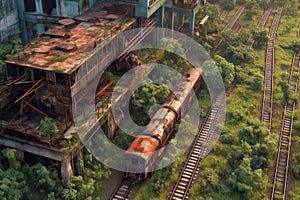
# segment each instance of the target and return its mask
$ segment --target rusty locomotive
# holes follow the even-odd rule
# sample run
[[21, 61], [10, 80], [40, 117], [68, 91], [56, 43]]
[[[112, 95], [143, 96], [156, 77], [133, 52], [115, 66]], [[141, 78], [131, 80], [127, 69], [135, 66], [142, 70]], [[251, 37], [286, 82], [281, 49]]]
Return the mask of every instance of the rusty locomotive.
[[191, 67], [185, 72], [183, 77], [174, 88], [165, 101], [162, 106], [154, 115], [143, 131], [136, 137], [127, 150], [125, 154], [125, 162], [126, 168], [125, 177], [137, 181], [147, 178], [154, 170], [164, 148], [163, 148], [170, 138], [171, 133], [174, 131], [175, 124], [181, 119], [181, 112], [189, 106], [195, 91], [200, 88], [202, 81], [202, 70], [199, 68]]

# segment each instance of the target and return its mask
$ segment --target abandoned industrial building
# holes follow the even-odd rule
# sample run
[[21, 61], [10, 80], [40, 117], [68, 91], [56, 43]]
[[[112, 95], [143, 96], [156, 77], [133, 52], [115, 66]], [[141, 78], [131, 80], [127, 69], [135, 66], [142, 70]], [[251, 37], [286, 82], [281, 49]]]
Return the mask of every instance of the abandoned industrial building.
[[[99, 124], [103, 124], [110, 116], [108, 99], [114, 82], [112, 78], [106, 76], [97, 82], [91, 82], [90, 74], [96, 74], [104, 66], [111, 64], [118, 49], [127, 47], [116, 47], [109, 49], [101, 44], [106, 40], [123, 31], [141, 27], [163, 26], [163, 19], [166, 11], [168, 15], [168, 28], [174, 28], [175, 21], [182, 24], [185, 16], [189, 17], [188, 34], [193, 35], [195, 14], [199, 1], [187, 2], [182, 1], [167, 2], [163, 0], [145, 1], [126, 0], [122, 1], [70, 0], [2, 0], [0, 6], [0, 40], [4, 41], [13, 36], [20, 36], [26, 45], [22, 51], [8, 58], [6, 62], [7, 66], [6, 74], [7, 82], [5, 86], [0, 89], [1, 96], [0, 119], [0, 145], [15, 148], [18, 153], [18, 159], [26, 160], [26, 154], [33, 154], [61, 162], [60, 176], [65, 183], [70, 182], [70, 178], [74, 173], [74, 165], [80, 165], [71, 161], [75, 158], [82, 157], [82, 144], [76, 135], [72, 107], [72, 99], [78, 103], [86, 98], [84, 94], [78, 94], [79, 86], [86, 85], [98, 85], [96, 97], [96, 101], [101, 102], [97, 108]], [[41, 135], [40, 120], [46, 117], [52, 117], [57, 127], [57, 134]], [[78, 71], [80, 67], [87, 68], [86, 75], [77, 80]], [[116, 128], [114, 122], [110, 120], [109, 128], [112, 135]], [[142, 37], [138, 35], [132, 40], [138, 42]], [[131, 65], [137, 65], [140, 61], [132, 60]], [[120, 66], [128, 70], [134, 66]], [[119, 68], [122, 60], [117, 60]], [[87, 136], [91, 138], [91, 133], [87, 132]], [[130, 41], [123, 43], [130, 46]], [[97, 57], [100, 55], [106, 55], [106, 57]], [[125, 59], [133, 58], [127, 55]], [[115, 66], [110, 70], [116, 70]]]

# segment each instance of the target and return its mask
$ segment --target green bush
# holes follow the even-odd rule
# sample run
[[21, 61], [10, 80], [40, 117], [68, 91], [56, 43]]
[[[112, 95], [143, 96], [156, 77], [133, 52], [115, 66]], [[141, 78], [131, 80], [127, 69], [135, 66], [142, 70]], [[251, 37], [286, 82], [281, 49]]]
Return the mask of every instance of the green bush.
[[40, 127], [41, 131], [40, 135], [43, 137], [47, 137], [54, 136], [58, 133], [58, 129], [55, 123], [54, 123], [52, 118], [46, 117], [40, 121]]

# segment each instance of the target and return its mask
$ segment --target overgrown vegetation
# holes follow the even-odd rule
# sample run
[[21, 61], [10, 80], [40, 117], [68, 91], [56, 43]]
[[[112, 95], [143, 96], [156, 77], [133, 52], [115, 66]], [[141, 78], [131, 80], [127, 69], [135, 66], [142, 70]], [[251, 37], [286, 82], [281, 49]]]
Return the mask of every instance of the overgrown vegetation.
[[40, 121], [40, 127], [41, 131], [40, 135], [43, 137], [47, 137], [54, 136], [58, 133], [58, 129], [55, 123], [54, 123], [52, 118], [46, 117]]
[[[248, 59], [248, 64], [245, 60], [235, 67], [236, 88], [227, 100], [226, 122], [221, 136], [218, 142], [209, 156], [202, 161], [199, 181], [192, 192], [191, 199], [199, 199], [199, 195], [203, 199], [264, 199], [265, 193], [268, 181], [268, 169], [271, 165], [270, 159], [274, 153], [276, 148], [276, 141], [273, 135], [260, 123], [258, 118], [260, 108], [259, 97], [259, 93], [262, 89], [263, 82], [262, 69], [256, 65], [255, 58], [255, 53], [252, 60]], [[245, 46], [238, 44], [234, 46]]]
[[99, 200], [104, 198], [98, 196], [105, 190], [106, 187], [110, 187], [103, 184], [103, 182], [107, 180], [111, 174], [111, 170], [107, 167], [95, 159], [89, 152], [85, 151], [84, 161], [85, 165], [84, 170], [84, 177], [82, 176], [74, 176], [72, 180], [72, 184], [71, 184], [62, 191], [61, 196], [62, 194], [62, 199], [67, 200], [90, 200], [95, 199]]
[[0, 83], [1, 83], [6, 80], [5, 79], [6, 63], [5, 65], [6, 56], [10, 54], [13, 54], [21, 50], [22, 49], [22, 45], [21, 40], [20, 38], [13, 38], [15, 39], [10, 39], [7, 43], [1, 44], [0, 45]]
[[63, 188], [51, 174], [42, 164], [38, 164], [31, 166], [25, 165], [21, 165], [16, 158], [16, 150], [12, 149], [4, 149], [1, 153], [0, 158], [1, 162], [0, 169], [0, 199], [12, 199], [16, 200], [27, 199], [37, 200], [40, 199], [49, 199], [53, 200], [59, 198]]
[[52, 59], [51, 58], [48, 62], [49, 65], [54, 63], [57, 62], [62, 62], [66, 60], [69, 56], [67, 55], [56, 55], [58, 56], [54, 56]]
[[[235, 34], [230, 31], [226, 31], [221, 34], [224, 40], [219, 53], [229, 61], [235, 64], [236, 74], [235, 78], [237, 83], [236, 88], [228, 99], [226, 123], [219, 141], [208, 157], [204, 159], [201, 165], [200, 175], [199, 181], [192, 191], [191, 199], [263, 199], [268, 197], [267, 190], [269, 180], [268, 173], [274, 163], [274, 157], [277, 151], [278, 136], [280, 125], [280, 108], [284, 103], [293, 101], [295, 97], [291, 94], [291, 90], [287, 84], [287, 77], [285, 72], [291, 61], [292, 51], [285, 51], [279, 46], [284, 46], [293, 50], [297, 49], [297, 42], [292, 43], [295, 39], [298, 22], [290, 16], [298, 16], [297, 11], [293, 7], [297, 8], [299, 4], [294, 1], [286, 4], [275, 0], [275, 4], [284, 4], [285, 8], [284, 15], [278, 33], [279, 36], [276, 43], [276, 51], [275, 84], [276, 86], [274, 99], [276, 104], [273, 129], [274, 133], [270, 133], [259, 121], [259, 116], [261, 100], [259, 91], [261, 91], [263, 86], [264, 49], [266, 40], [266, 30], [248, 29], [249, 25], [239, 34]], [[254, 47], [255, 51], [244, 44], [251, 31], [256, 35], [257, 43]], [[291, 167], [295, 177], [298, 176], [299, 155], [293, 155]], [[300, 185], [299, 181], [294, 181], [295, 188], [291, 193], [293, 199], [298, 199], [300, 194], [296, 189]], [[262, 8], [267, 8], [268, 1], [259, 1], [267, 5], [258, 5]], [[248, 18], [254, 18], [252, 11], [248, 13]], [[297, 147], [299, 138], [295, 137], [294, 138]], [[244, 1], [245, 5], [256, 1]], [[242, 15], [242, 25], [246, 22]], [[247, 6], [245, 12], [247, 15]]]
[[[162, 104], [170, 92], [168, 88], [173, 87], [177, 81], [167, 81], [170, 80], [179, 80], [178, 77], [174, 77], [174, 73], [170, 73], [169, 76], [164, 74], [161, 81], [165, 83], [164, 85], [147, 84], [139, 88], [137, 97], [134, 104], [139, 111], [138, 113], [142, 113], [151, 117], [159, 107], [152, 107], [153, 105]], [[135, 200], [142, 199], [157, 199], [166, 198], [168, 192], [165, 188], [175, 181], [178, 176], [177, 167], [182, 164], [184, 157], [183, 155], [182, 158], [178, 160], [173, 164], [156, 172], [152, 178], [147, 179], [134, 198]], [[181, 73], [185, 72], [191, 65], [177, 55], [166, 51], [147, 49], [134, 53], [138, 54], [143, 63], [161, 63], [168, 66]], [[204, 87], [198, 96], [200, 100], [199, 103], [201, 115], [205, 115], [208, 107], [210, 106], [208, 90]], [[175, 154], [179, 152], [185, 144], [185, 137], [178, 140], [175, 136], [169, 143], [173, 147], [170, 153]], [[178, 45], [178, 41], [172, 41], [166, 40], [164, 41], [170, 50], [176, 48], [176, 52], [183, 52], [182, 47]], [[193, 131], [190, 129], [197, 128], [181, 119], [181, 125], [186, 128], [182, 128], [186, 131], [186, 138]], [[139, 124], [142, 120], [144, 126], [148, 122], [149, 118], [145, 119], [139, 117], [138, 119]], [[154, 75], [160, 73], [154, 73], [149, 76], [154, 79], [162, 77], [157, 77]], [[220, 57], [220, 63], [227, 65], [228, 63], [224, 62]], [[187, 116], [187, 121], [193, 116]], [[169, 162], [169, 160], [163, 160], [160, 162]], [[128, 138], [127, 136], [122, 138]]]
[[139, 124], [146, 125], [150, 119], [160, 107], [157, 105], [162, 105], [165, 100], [169, 94], [170, 92], [167, 86], [163, 85], [157, 85], [149, 83], [145, 84], [145, 85], [138, 89], [136, 98], [134, 101], [134, 113], [133, 117], [135, 121]]
[[74, 176], [72, 183], [65, 188], [61, 185], [60, 180], [46, 168], [46, 167], [39, 163], [32, 166], [21, 164], [16, 158], [16, 150], [12, 149], [3, 149], [0, 155], [0, 159], [1, 163], [0, 168], [0, 199], [29, 200], [39, 200], [43, 199], [54, 200], [60, 199], [63, 200], [70, 200], [103, 199], [98, 197], [99, 193], [104, 190], [106, 186], [102, 182], [107, 180], [111, 173], [110, 169], [106, 167], [93, 158], [91, 154], [85, 151], [84, 164], [85, 162], [84, 176]]

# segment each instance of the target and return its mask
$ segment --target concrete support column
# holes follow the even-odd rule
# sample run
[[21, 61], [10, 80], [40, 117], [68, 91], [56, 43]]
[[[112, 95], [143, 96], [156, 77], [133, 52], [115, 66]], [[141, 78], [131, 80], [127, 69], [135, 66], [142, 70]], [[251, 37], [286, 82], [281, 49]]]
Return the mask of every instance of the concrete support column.
[[25, 8], [24, 1], [17, 0], [16, 2], [19, 18], [19, 24], [21, 33], [21, 37], [23, 44], [29, 43], [28, 42], [28, 37], [26, 29], [26, 24], [24, 18], [25, 18], [24, 14]]
[[66, 185], [70, 183], [71, 181], [71, 179], [73, 175], [73, 170], [71, 164], [71, 160], [72, 159], [68, 158], [61, 161], [61, 178], [64, 185]]
[[[36, 4], [36, 12], [42, 14], [43, 14], [43, 9], [42, 0], [35, 0]], [[36, 26], [37, 36], [39, 36], [43, 34], [45, 30], [45, 26], [42, 24], [37, 24]]]
[[164, 27], [163, 21], [164, 19], [165, 7], [163, 6], [159, 9], [158, 22], [158, 26], [160, 27]]
[[115, 119], [112, 113], [110, 112], [108, 115], [108, 133], [109, 139], [111, 139], [112, 140], [115, 136], [115, 132], [116, 132], [118, 128], [118, 124], [120, 124], [124, 117], [123, 111], [120, 108], [119, 110], [116, 114]]
[[194, 32], [194, 28], [195, 16], [195, 12], [193, 9], [189, 15], [189, 36], [192, 37]]
[[169, 10], [168, 13], [168, 28], [173, 30], [174, 28], [174, 16], [175, 16], [173, 11], [171, 10]]
[[61, 16], [62, 15], [61, 10], [60, 0], [56, 0], [56, 15]]
[[83, 152], [83, 148], [79, 148], [77, 152], [77, 157], [75, 161], [75, 163], [77, 170], [76, 170], [79, 175], [83, 176], [84, 174], [84, 161]]

